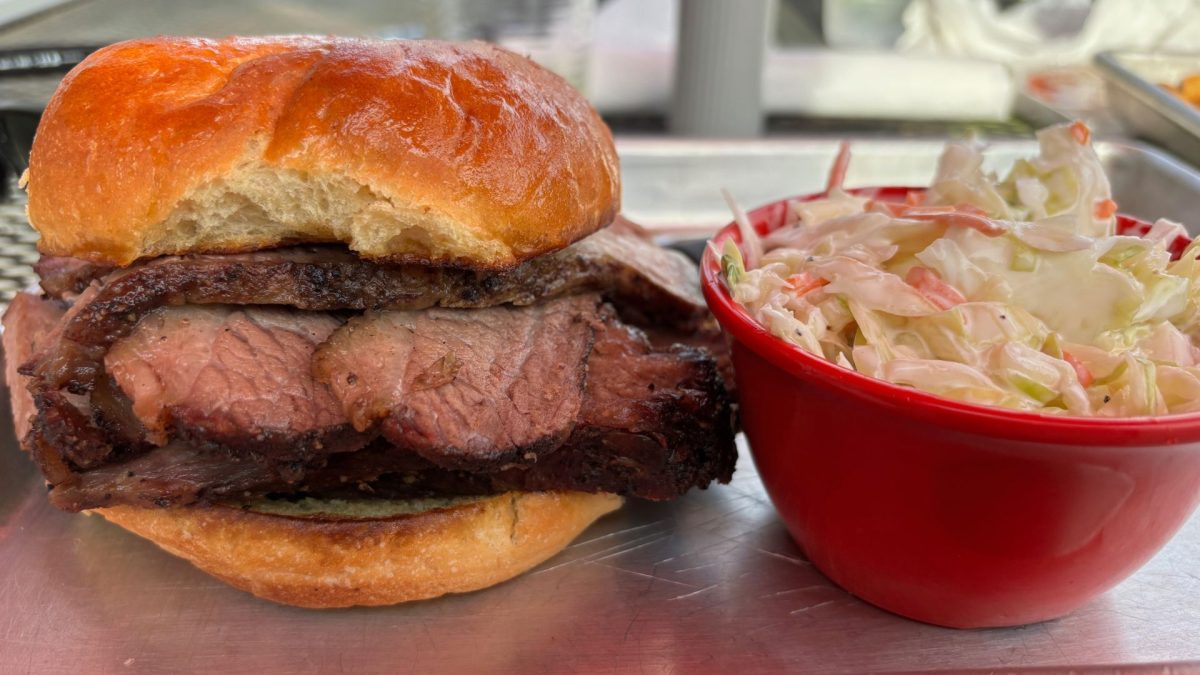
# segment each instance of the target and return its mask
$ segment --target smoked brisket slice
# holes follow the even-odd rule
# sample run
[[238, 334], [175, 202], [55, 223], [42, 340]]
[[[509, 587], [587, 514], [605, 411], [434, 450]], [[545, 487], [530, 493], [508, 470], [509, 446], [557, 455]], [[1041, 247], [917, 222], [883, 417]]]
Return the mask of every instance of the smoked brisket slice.
[[[79, 396], [57, 391], [43, 392], [39, 417], [26, 441], [52, 486], [51, 501], [70, 510], [120, 503], [148, 506], [184, 505], [273, 493], [334, 494], [349, 490], [400, 495], [477, 494], [509, 489], [604, 490], [662, 500], [731, 475], [734, 459], [730, 403], [712, 358], [705, 352], [685, 347], [653, 348], [640, 331], [626, 327], [594, 297], [581, 296], [520, 308], [507, 307], [473, 311], [375, 312], [353, 319], [351, 325], [379, 330], [338, 330], [325, 345], [339, 356], [323, 366], [330, 381], [349, 381], [350, 368], [366, 374], [404, 367], [402, 381], [425, 396], [389, 399], [385, 377], [366, 398], [385, 411], [365, 421], [382, 420], [387, 438], [370, 441], [371, 430], [349, 428], [346, 404], [356, 399], [333, 392], [342, 409], [325, 400], [310, 372], [297, 366], [341, 320], [326, 313], [261, 308], [187, 307], [156, 310], [109, 353], [108, 364], [119, 391], [100, 386], [91, 392], [92, 418], [125, 418], [102, 429], [93, 426]], [[434, 439], [452, 439], [455, 429], [412, 423], [414, 419], [434, 420], [452, 404], [465, 405], [464, 392], [491, 386], [486, 405], [492, 413], [499, 393], [508, 410], [486, 426], [483, 442], [450, 444], [438, 453]], [[140, 426], [166, 447], [126, 446], [87, 467], [76, 461], [92, 445], [98, 447], [127, 435], [129, 426]], [[24, 295], [6, 318], [6, 341], [22, 339], [12, 329], [46, 302]], [[274, 433], [303, 432], [320, 441], [306, 444], [284, 434], [277, 448], [270, 443]], [[387, 334], [410, 343], [408, 350], [376, 342]], [[521, 416], [538, 410], [539, 399], [551, 403], [535, 423]], [[104, 416], [94, 409], [101, 393], [110, 400]], [[358, 435], [349, 440], [322, 433], [330, 429]], [[248, 408], [229, 410], [231, 399], [251, 402]], [[481, 335], [454, 343], [473, 326]], [[209, 384], [196, 387], [200, 372], [208, 372]], [[572, 388], [582, 388], [578, 404], [570, 402]], [[585, 361], [586, 387], [578, 376], [580, 362]], [[490, 379], [481, 369], [504, 371]], [[525, 341], [527, 352], [507, 343]], [[121, 411], [124, 393], [134, 399]], [[414, 399], [424, 407], [414, 417]], [[549, 321], [556, 330], [537, 331]], [[47, 324], [58, 314], [44, 311]]]
[[355, 452], [332, 455], [305, 469], [301, 478], [289, 479], [254, 460], [173, 444], [131, 459], [78, 474], [75, 480], [55, 486], [48, 495], [57, 507], [72, 511], [121, 504], [149, 507], [199, 506], [221, 502], [237, 502], [264, 496], [340, 498], [373, 497], [395, 499], [418, 497], [484, 495], [514, 490], [526, 491], [557, 490], [616, 493], [654, 500], [670, 500], [696, 486], [704, 487], [714, 480], [729, 482], [735, 458], [734, 451], [719, 444], [706, 444], [709, 449], [691, 453], [687, 460], [675, 457], [650, 435], [613, 433], [606, 436], [583, 431], [584, 438], [573, 438], [547, 461], [495, 471], [475, 472], [438, 466], [416, 454], [400, 452], [382, 440]]
[[[144, 316], [160, 307], [188, 305], [283, 305], [311, 311], [365, 310], [385, 308], [418, 309], [433, 307], [477, 308], [508, 304], [527, 305], [539, 300], [589, 291], [600, 292], [631, 317], [690, 334], [707, 318], [693, 264], [682, 255], [656, 246], [628, 228], [614, 226], [596, 233], [559, 252], [535, 258], [510, 270], [484, 273], [454, 268], [383, 264], [364, 261], [345, 249], [333, 247], [297, 247], [245, 254], [164, 257], [110, 273], [93, 281], [80, 295], [38, 358], [21, 365], [21, 372], [34, 378], [30, 388], [39, 407], [62, 407], [69, 394], [85, 396], [104, 383], [104, 358], [112, 344], [130, 334]], [[76, 414], [63, 411], [44, 420], [41, 430], [53, 445], [66, 449], [66, 458], [78, 467], [91, 468], [125, 454], [122, 429], [105, 429], [103, 434], [88, 424], [88, 417], [104, 417], [102, 413]], [[48, 259], [40, 266], [50, 274], [61, 274], [64, 278], [46, 285], [50, 288], [78, 288], [88, 268], [99, 274], [101, 269]], [[289, 442], [285, 436], [276, 445]]]
[[197, 447], [221, 447], [243, 455], [257, 455], [279, 461], [302, 461], [314, 455], [357, 450], [372, 437], [353, 428], [328, 388], [312, 378], [312, 358], [318, 346], [343, 326], [343, 321], [326, 312], [303, 312], [277, 307], [206, 305], [160, 308], [145, 317], [129, 336], [117, 342], [105, 357], [106, 370], [118, 388], [131, 402], [130, 408], [149, 442], [160, 447], [171, 440], [183, 440]]
[[[95, 385], [105, 352], [117, 340], [127, 335], [142, 317], [157, 307], [190, 304], [284, 305], [306, 310], [424, 309], [431, 307], [476, 308], [507, 304], [526, 305], [548, 298], [582, 292], [600, 292], [636, 319], [688, 329], [701, 324], [707, 315], [692, 263], [680, 254], [657, 246], [632, 233], [610, 228], [596, 233], [559, 252], [535, 258], [507, 271], [479, 272], [457, 268], [381, 264], [363, 260], [346, 250], [334, 247], [296, 247], [246, 254], [163, 257], [106, 275], [95, 292], [84, 292], [63, 330], [63, 338], [28, 373], [36, 373], [43, 389], [68, 389], [79, 394]], [[70, 280], [47, 282], [48, 288], [78, 287], [78, 270], [67, 264], [43, 260], [42, 269], [64, 268]]]
[[73, 299], [83, 292], [93, 281], [107, 275], [113, 270], [112, 266], [100, 265], [76, 258], [66, 257], [42, 256], [34, 265], [34, 270], [38, 277], [42, 288], [47, 295], [56, 299]]
[[412, 450], [443, 466], [479, 469], [520, 462], [560, 447], [571, 433], [584, 406], [595, 332], [602, 324], [599, 296], [581, 295], [554, 299], [527, 307], [502, 306], [483, 309], [368, 312], [351, 320], [320, 347], [312, 364], [318, 380], [328, 384], [356, 429], [365, 430], [381, 422], [383, 436], [398, 447]]
[[20, 365], [34, 358], [52, 336], [52, 332], [67, 310], [62, 303], [44, 300], [30, 293], [18, 293], [13, 299], [4, 317], [3, 347], [5, 358], [6, 381], [10, 386], [14, 429], [19, 441], [27, 435], [37, 412], [33, 399], [24, 386], [17, 384], [23, 380], [16, 371]]

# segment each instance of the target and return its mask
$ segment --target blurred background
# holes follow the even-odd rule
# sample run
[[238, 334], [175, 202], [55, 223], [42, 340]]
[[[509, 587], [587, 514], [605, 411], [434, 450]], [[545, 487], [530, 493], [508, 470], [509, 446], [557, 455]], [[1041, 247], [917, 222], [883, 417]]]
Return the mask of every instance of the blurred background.
[[[138, 36], [182, 34], [218, 37], [233, 34], [310, 33], [395, 38], [485, 39], [527, 54], [565, 76], [588, 95], [615, 124], [654, 132], [671, 130], [672, 111], [684, 124], [721, 126], [723, 119], [695, 120], [672, 104], [673, 96], [716, 95], [728, 89], [757, 90], [759, 100], [730, 101], [762, 120], [750, 131], [730, 126], [726, 134], [853, 126], [861, 129], [878, 120], [988, 123], [1020, 131], [1023, 95], [1071, 112], [1104, 108], [1104, 82], [1090, 67], [1094, 54], [1106, 50], [1185, 50], [1200, 43], [1200, 12], [1191, 0], [822, 0], [341, 0], [0, 0], [0, 48], [91, 47]], [[40, 82], [5, 83], [4, 102], [38, 106], [53, 88], [53, 77]], [[11, 58], [0, 65], [13, 72]]]
[[1186, 53], [1200, 43], [1200, 6], [1191, 0], [523, 0], [122, 0], [0, 0], [0, 146], [10, 171], [20, 171], [37, 116], [62, 74], [92, 49], [121, 39], [162, 34], [203, 35], [309, 33], [390, 38], [484, 39], [526, 54], [563, 75], [592, 100], [619, 136], [735, 139], [825, 135], [925, 137], [979, 133], [993, 138], [1029, 136], [1039, 126], [1073, 118], [1085, 119], [1099, 135], [1146, 139], [1194, 162], [1200, 161], [1200, 119], [1186, 99], [1188, 76], [1200, 72], [1200, 58]]

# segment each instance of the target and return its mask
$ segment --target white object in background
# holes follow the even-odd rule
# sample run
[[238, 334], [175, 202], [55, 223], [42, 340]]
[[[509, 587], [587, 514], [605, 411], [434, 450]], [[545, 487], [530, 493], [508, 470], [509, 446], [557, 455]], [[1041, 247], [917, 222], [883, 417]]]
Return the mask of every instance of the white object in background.
[[503, 3], [493, 2], [484, 5], [493, 15], [491, 40], [508, 49], [527, 56], [566, 79], [572, 86], [585, 94], [589, 91], [591, 40], [597, 0], [539, 0], [535, 2], [509, 0]]
[[824, 0], [822, 7], [822, 28], [826, 46], [839, 49], [882, 49], [891, 48], [904, 31], [902, 17], [910, 0]]
[[[881, 53], [850, 53], [827, 50], [768, 49], [764, 62], [762, 93], [764, 112], [833, 117], [893, 119], [962, 119], [986, 121], [1010, 119], [1015, 88], [1005, 66], [963, 58]], [[594, 104], [604, 113], [667, 112], [671, 101], [678, 8], [675, 0], [611, 0], [601, 5], [596, 18], [588, 93]]]
[[1194, 0], [1095, 0], [1030, 0], [1003, 11], [999, 10], [994, 0], [913, 0], [904, 14], [905, 31], [896, 45], [903, 51], [930, 55], [965, 56], [1007, 63], [1022, 69], [1089, 62], [1094, 53], [1109, 49], [1148, 51], [1171, 50], [1194, 51], [1200, 40], [1200, 5]]
[[680, 17], [670, 128], [674, 134], [697, 137], [754, 137], [761, 133], [763, 125], [762, 100], [763, 62], [772, 3], [768, 0], [743, 0], [734, 4], [724, 0], [683, 0]]
[[984, 61], [903, 55], [887, 52], [842, 52], [830, 50], [780, 50], [769, 55], [764, 76], [764, 103], [769, 111], [835, 118], [851, 118], [997, 121], [1010, 119], [1016, 88], [1008, 69], [1000, 64]]
[[678, 3], [674, 0], [611, 0], [601, 6], [596, 16], [592, 38], [593, 50], [588, 80], [590, 98], [603, 113], [664, 112], [669, 104], [674, 73], [674, 57], [678, 27]]

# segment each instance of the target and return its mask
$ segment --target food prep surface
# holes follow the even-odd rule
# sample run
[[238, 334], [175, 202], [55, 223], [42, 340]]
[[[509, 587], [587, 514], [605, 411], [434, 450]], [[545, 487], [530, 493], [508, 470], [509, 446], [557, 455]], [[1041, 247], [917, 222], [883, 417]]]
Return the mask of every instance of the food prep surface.
[[[0, 415], [0, 570], [0, 672], [163, 672], [219, 669], [223, 672], [717, 672], [972, 669], [1200, 662], [1200, 515], [1193, 518], [1158, 556], [1116, 589], [1064, 619], [1015, 629], [959, 631], [915, 623], [869, 606], [835, 587], [807, 563], [774, 514], [744, 447], [733, 484], [694, 492], [672, 503], [630, 502], [622, 511], [601, 520], [568, 549], [525, 576], [483, 592], [388, 608], [314, 611], [272, 605], [235, 590], [98, 518], [59, 512], [49, 505], [35, 469], [16, 447], [8, 414]], [[821, 188], [838, 139], [734, 143], [628, 140], [621, 142], [626, 212], [671, 238], [692, 227], [712, 229], [727, 219], [718, 189], [726, 186], [745, 207]], [[1143, 217], [1185, 218], [1200, 198], [1200, 174], [1167, 156], [1135, 144], [1099, 143], [1122, 210]], [[848, 185], [926, 183], [943, 142], [876, 140], [856, 141]], [[16, 286], [31, 255], [30, 238], [16, 224], [21, 208], [9, 205], [0, 216], [0, 275]], [[990, 159], [999, 164], [1032, 150], [1032, 141], [995, 143]]]
[[680, 672], [781, 669], [854, 670], [1001, 668], [1200, 660], [1200, 579], [1194, 564], [1200, 557], [1200, 518], [1194, 518], [1156, 559], [1118, 588], [1065, 619], [1016, 629], [959, 631], [915, 623], [873, 608], [836, 588], [806, 562], [778, 522], [749, 461], [744, 459], [732, 485], [692, 494], [671, 504], [633, 503], [594, 526], [571, 547], [530, 574], [484, 592], [389, 608], [313, 611], [274, 605], [234, 590], [98, 518], [59, 512], [48, 504], [32, 468], [7, 441], [0, 457], [0, 566], [9, 571], [0, 586], [0, 672], [73, 672], [159, 672], [220, 670], [224, 672], [602, 672], [606, 671]]

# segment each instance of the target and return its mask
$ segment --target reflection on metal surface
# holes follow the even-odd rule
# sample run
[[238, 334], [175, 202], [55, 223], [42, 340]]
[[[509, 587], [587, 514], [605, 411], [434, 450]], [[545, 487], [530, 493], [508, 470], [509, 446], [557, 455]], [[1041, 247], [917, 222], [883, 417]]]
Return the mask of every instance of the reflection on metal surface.
[[[579, 671], [708, 672], [913, 670], [1150, 663], [1200, 659], [1200, 517], [1194, 517], [1160, 554], [1121, 586], [1065, 619], [1011, 630], [957, 631], [918, 624], [870, 607], [833, 586], [804, 559], [775, 516], [744, 447], [733, 484], [692, 493], [673, 503], [633, 502], [595, 525], [566, 550], [524, 577], [485, 591], [392, 608], [310, 611], [273, 605], [236, 591], [98, 518], [58, 512], [46, 503], [44, 487], [16, 445], [7, 412], [0, 417], [0, 672], [220, 671], [227, 672], [479, 672]], [[836, 141], [801, 141], [743, 144], [624, 141], [625, 208], [645, 222], [716, 224], [726, 218], [715, 189], [728, 185], [747, 205], [820, 187]], [[1200, 177], [1180, 164], [1135, 145], [1101, 144], [1120, 201], [1140, 215], [1181, 213], [1200, 199]], [[854, 184], [926, 181], [940, 141], [858, 143], [850, 178]], [[23, 266], [33, 257], [28, 230], [13, 229], [20, 207], [0, 209], [0, 276], [18, 287], [30, 278]], [[1028, 143], [998, 144], [998, 163], [1031, 149]]]
[[806, 562], [777, 521], [749, 461], [743, 460], [733, 484], [696, 492], [669, 504], [635, 502], [591, 528], [572, 546], [531, 573], [491, 590], [392, 608], [315, 611], [275, 606], [234, 590], [98, 518], [57, 512], [46, 504], [43, 490], [15, 448], [5, 421], [0, 466], [6, 492], [0, 503], [0, 607], [0, 670], [92, 672], [118, 670], [126, 663], [151, 671], [230, 669], [239, 672], [380, 671], [447, 672], [573, 670], [716, 671], [988, 668], [1200, 659], [1200, 612], [1195, 601], [1200, 595], [1200, 519], [1194, 519], [1156, 559], [1126, 583], [1066, 619], [1023, 628], [986, 631], [955, 631], [914, 623], [868, 606], [836, 588]]

